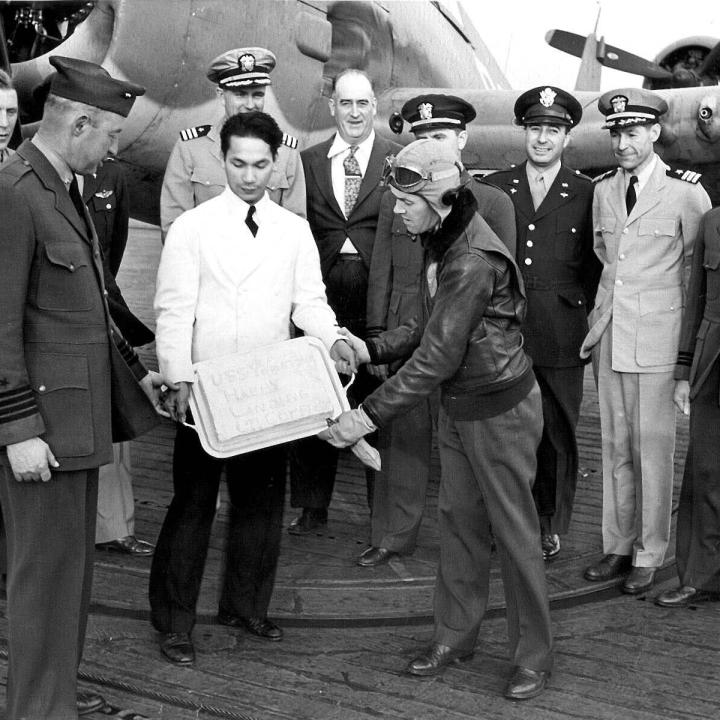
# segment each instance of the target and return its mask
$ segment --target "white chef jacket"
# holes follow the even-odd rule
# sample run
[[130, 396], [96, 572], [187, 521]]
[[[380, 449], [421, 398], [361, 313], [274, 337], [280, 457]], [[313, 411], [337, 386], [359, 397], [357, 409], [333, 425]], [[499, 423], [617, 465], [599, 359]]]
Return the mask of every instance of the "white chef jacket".
[[158, 274], [154, 306], [157, 319], [156, 350], [163, 379], [170, 382], [194, 381], [192, 363], [263, 346], [290, 338], [290, 319], [308, 335], [319, 338], [328, 349], [340, 338], [334, 313], [327, 303], [316, 245], [307, 221], [271, 201], [266, 194], [258, 201], [254, 218], [258, 226], [257, 236], [253, 236], [245, 224], [249, 205], [227, 188], [220, 195], [182, 214], [172, 225], [163, 248]]

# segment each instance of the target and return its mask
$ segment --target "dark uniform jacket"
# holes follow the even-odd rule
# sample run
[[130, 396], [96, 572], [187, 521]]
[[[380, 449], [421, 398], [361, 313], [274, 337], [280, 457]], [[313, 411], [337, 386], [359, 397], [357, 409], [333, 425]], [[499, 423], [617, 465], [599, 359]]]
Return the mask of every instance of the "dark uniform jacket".
[[[720, 207], [706, 213], [701, 222], [693, 253], [692, 266], [681, 335], [675, 376], [677, 380], [689, 380], [691, 387], [691, 399], [695, 397], [714, 365], [720, 357]], [[720, 405], [720, 398], [716, 399]]]
[[[371, 262], [368, 286], [367, 317], [367, 332], [371, 337], [387, 329], [392, 329], [412, 319], [417, 307], [416, 299], [419, 290], [423, 264], [423, 250], [420, 242], [409, 235], [400, 217], [394, 213], [395, 196], [387, 192], [382, 198]], [[514, 256], [516, 243], [515, 212], [511, 201], [505, 193], [482, 180], [468, 177], [468, 188], [472, 191], [478, 205], [478, 211], [488, 225]]]
[[487, 176], [486, 180], [505, 190], [510, 196], [515, 207], [517, 223], [517, 263], [523, 275], [528, 303], [528, 311], [523, 329], [525, 348], [535, 365], [547, 367], [570, 367], [585, 364], [579, 355], [579, 349], [588, 331], [587, 315], [592, 306], [602, 267], [593, 250], [592, 205], [593, 185], [590, 179], [563, 165], [540, 206], [535, 211], [526, 174], [526, 162], [516, 167]]
[[335, 136], [302, 152], [301, 156], [305, 174], [307, 205], [307, 217], [319, 250], [322, 274], [324, 279], [334, 265], [346, 238], [349, 238], [361, 257], [365, 265], [369, 270], [379, 211], [381, 197], [386, 188], [379, 186], [385, 158], [400, 151], [400, 146], [376, 135], [374, 141], [368, 164], [353, 211], [347, 219], [338, 204], [333, 191], [331, 172], [331, 160], [327, 155]]
[[491, 416], [493, 403], [501, 395], [506, 399], [517, 393], [510, 407], [529, 392], [534, 382], [530, 363], [522, 348], [521, 323], [525, 310], [525, 301], [520, 274], [509, 252], [477, 212], [477, 203], [469, 190], [462, 190], [451, 211], [438, 232], [428, 238], [427, 261], [437, 260], [437, 291], [432, 295], [424, 272], [417, 319], [366, 341], [373, 364], [382, 363], [412, 355], [399, 371], [363, 402], [363, 408], [380, 428], [395, 416], [403, 413], [440, 385], [442, 405], [450, 416], [460, 420]]
[[127, 242], [129, 215], [129, 198], [124, 174], [120, 165], [114, 158], [107, 158], [95, 174], [84, 176], [82, 196], [94, 225], [102, 254], [105, 286], [111, 317], [127, 341], [134, 346], [141, 346], [153, 341], [155, 335], [130, 310], [115, 279], [120, 267]]
[[[13, 158], [0, 169], [0, 258], [0, 306], [3, 310], [0, 325], [0, 448], [40, 435], [46, 441], [60, 464], [60, 470], [91, 469], [112, 461], [111, 430], [111, 345], [113, 333], [104, 296], [102, 262], [96, 238], [76, 210], [61, 179], [44, 155], [28, 140], [22, 144]], [[120, 343], [137, 379], [146, 374], [127, 344]], [[4, 448], [0, 454], [0, 462], [8, 463]]]

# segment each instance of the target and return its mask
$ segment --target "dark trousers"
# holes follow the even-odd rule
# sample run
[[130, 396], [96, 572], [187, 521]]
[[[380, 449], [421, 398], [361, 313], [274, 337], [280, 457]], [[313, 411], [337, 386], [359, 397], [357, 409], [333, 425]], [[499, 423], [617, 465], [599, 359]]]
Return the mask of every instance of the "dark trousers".
[[8, 466], [0, 466], [0, 496], [7, 540], [7, 605], [9, 658], [6, 713], [7, 720], [26, 720], [33, 719], [72, 720], [76, 718], [77, 672], [83, 649], [92, 582], [98, 481], [98, 469], [67, 472], [54, 472], [49, 482], [17, 482]]
[[174, 495], [161, 530], [153, 559], [150, 582], [151, 621], [159, 632], [191, 632], [196, 618], [196, 606], [206, 559], [222, 469], [224, 466], [231, 505], [223, 588], [220, 603], [220, 612], [247, 617], [266, 617], [273, 588], [279, 554], [286, 476], [286, 451], [283, 445], [268, 448], [225, 459], [214, 458], [204, 451], [195, 432], [179, 424], [176, 435], [173, 460]]
[[578, 420], [583, 391], [584, 366], [555, 368], [534, 366], [534, 370], [541, 393], [543, 413], [543, 432], [537, 453], [537, 469], [533, 492], [538, 515], [550, 518], [552, 533], [567, 534], [571, 516], [577, 482], [578, 454], [575, 432]]
[[540, 389], [536, 387], [511, 410], [494, 417], [471, 421], [452, 420], [441, 407], [438, 426], [441, 472], [438, 512], [440, 539], [440, 555], [434, 601], [435, 623], [434, 641], [468, 653], [473, 649], [487, 605], [489, 590], [491, 545], [494, 534], [499, 556], [506, 602], [510, 652], [513, 664], [540, 671], [549, 670], [552, 664], [552, 635], [544, 564], [539, 536], [539, 524], [531, 492], [536, 467], [536, 451], [542, 428]]
[[681, 583], [696, 588], [720, 593], [720, 361], [716, 361], [714, 366], [691, 402], [690, 427], [690, 438], [682, 484], [677, 521], [676, 562]]

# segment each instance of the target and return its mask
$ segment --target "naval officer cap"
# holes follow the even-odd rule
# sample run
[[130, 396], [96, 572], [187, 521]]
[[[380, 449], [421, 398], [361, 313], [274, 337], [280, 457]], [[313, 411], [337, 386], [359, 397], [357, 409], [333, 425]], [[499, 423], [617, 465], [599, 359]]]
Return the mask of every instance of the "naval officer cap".
[[668, 106], [665, 100], [653, 92], [642, 88], [623, 88], [606, 92], [598, 99], [598, 107], [600, 111], [606, 118], [606, 122], [603, 126], [604, 129], [622, 128], [659, 122], [660, 116], [667, 112]]
[[572, 128], [580, 122], [582, 115], [582, 107], [574, 96], [560, 88], [552, 86], [540, 86], [531, 89], [520, 95], [516, 101], [514, 108], [515, 122], [519, 125], [540, 124], [544, 123], [564, 125]]
[[402, 118], [410, 124], [410, 130], [414, 132], [436, 128], [448, 128], [463, 130], [476, 116], [476, 112], [471, 104], [456, 96], [440, 94], [423, 94], [410, 99], [403, 106], [401, 110]]
[[253, 85], [267, 85], [271, 84], [270, 74], [276, 64], [276, 57], [271, 51], [260, 47], [248, 47], [232, 49], [216, 57], [211, 63], [207, 73], [207, 77], [222, 88], [229, 88]]
[[49, 62], [57, 71], [51, 75], [49, 82], [49, 92], [54, 95], [85, 104], [126, 117], [132, 108], [135, 98], [145, 93], [145, 87], [114, 78], [103, 68], [97, 64], [78, 59], [59, 56], [51, 56]]

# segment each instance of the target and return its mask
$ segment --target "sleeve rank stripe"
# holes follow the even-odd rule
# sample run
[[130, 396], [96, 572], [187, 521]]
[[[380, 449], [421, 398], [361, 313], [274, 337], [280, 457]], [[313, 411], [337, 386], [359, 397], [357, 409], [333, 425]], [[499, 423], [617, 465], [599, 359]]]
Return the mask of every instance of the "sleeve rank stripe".
[[11, 402], [11, 401], [4, 402], [0, 404], [0, 413], [5, 414], [11, 414], [19, 410], [33, 408], [37, 407], [33, 396], [28, 398], [25, 398]]
[[33, 406], [32, 408], [21, 410], [6, 414], [0, 415], [0, 424], [4, 424], [17, 421], [23, 419], [34, 416], [38, 411], [37, 407]]
[[33, 395], [29, 385], [23, 385], [23, 386], [10, 390], [0, 391], [0, 405], [7, 401], [19, 400], [25, 397], [32, 399]]

